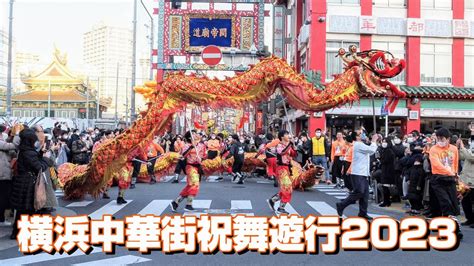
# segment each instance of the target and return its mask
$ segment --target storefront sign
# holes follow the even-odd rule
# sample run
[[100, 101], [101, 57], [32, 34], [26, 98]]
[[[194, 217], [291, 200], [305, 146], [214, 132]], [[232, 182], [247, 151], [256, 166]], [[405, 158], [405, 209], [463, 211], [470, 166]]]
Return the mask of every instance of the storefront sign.
[[474, 110], [458, 110], [442, 109], [426, 108], [422, 108], [421, 111], [421, 116], [424, 117], [437, 117], [458, 118], [468, 118], [472, 119], [474, 116]]
[[425, 23], [424, 19], [420, 19], [408, 18], [407, 21], [407, 35], [410, 36], [421, 36], [425, 35]]
[[371, 16], [361, 16], [359, 19], [359, 32], [362, 34], [373, 34], [377, 33], [377, 19]]
[[274, 29], [273, 36], [273, 54], [278, 57], [283, 58], [284, 56], [284, 39], [285, 33], [284, 35], [285, 19], [284, 11], [285, 7], [283, 6], [274, 6], [274, 16], [273, 25]]
[[[347, 107], [335, 108], [326, 112], [326, 114], [335, 115], [353, 115], [357, 116], [360, 115], [365, 116], [369, 116], [373, 115], [373, 109], [370, 107], [362, 107], [355, 106], [351, 107]], [[399, 108], [397, 107], [394, 112], [389, 115], [390, 116], [407, 117], [408, 115], [408, 109], [406, 108]], [[375, 108], [375, 114], [378, 116], [382, 115], [381, 112], [381, 108]]]
[[454, 20], [452, 21], [452, 25], [453, 33], [452, 31], [453, 37], [470, 37], [471, 34], [470, 33], [471, 28], [470, 25], [470, 21], [464, 20]]

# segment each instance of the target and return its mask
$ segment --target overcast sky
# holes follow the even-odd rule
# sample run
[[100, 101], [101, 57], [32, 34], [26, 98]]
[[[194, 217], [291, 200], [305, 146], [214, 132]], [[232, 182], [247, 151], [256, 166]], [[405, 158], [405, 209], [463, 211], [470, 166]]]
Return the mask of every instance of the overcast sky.
[[[15, 0], [14, 7], [13, 34], [17, 51], [38, 53], [43, 61], [50, 61], [54, 43], [62, 51], [68, 53], [69, 63], [74, 64], [82, 64], [82, 51], [83, 33], [91, 29], [93, 25], [97, 24], [102, 21], [110, 25], [132, 28], [133, 10], [133, 0], [45, 0]], [[139, 43], [137, 47], [143, 46], [148, 48], [144, 24], [149, 23], [149, 19], [139, 1], [137, 27], [138, 31], [137, 38]], [[9, 0], [0, 0], [0, 17], [1, 21], [0, 28], [8, 31]], [[151, 13], [153, 6], [157, 3], [152, 0], [144, 0]]]

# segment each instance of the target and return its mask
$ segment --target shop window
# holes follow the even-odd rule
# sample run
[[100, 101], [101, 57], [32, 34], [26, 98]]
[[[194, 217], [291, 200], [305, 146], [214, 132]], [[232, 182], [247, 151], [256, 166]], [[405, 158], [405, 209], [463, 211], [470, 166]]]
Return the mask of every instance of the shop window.
[[358, 42], [351, 41], [345, 42], [347, 41], [328, 41], [326, 47], [326, 81], [330, 81], [333, 80], [333, 75], [342, 73], [343, 69], [343, 67], [342, 60], [338, 57], [336, 57], [340, 48], [344, 48], [347, 51], [350, 45], [354, 45], [359, 46]]
[[465, 48], [465, 59], [464, 74], [465, 80], [464, 82], [466, 87], [474, 87], [474, 77], [472, 74], [472, 72], [474, 68], [474, 45], [466, 45]]
[[378, 7], [406, 7], [406, 4], [407, 0], [373, 0], [373, 4]]
[[358, 0], [329, 0], [326, 2], [330, 3], [337, 4], [358, 4], [361, 2]]
[[[394, 57], [400, 59], [404, 59], [405, 57], [405, 43], [401, 42], [373, 42], [372, 44], [372, 48], [374, 49], [378, 49], [388, 51], [393, 54]], [[391, 79], [390, 80], [395, 83], [400, 84], [405, 84], [406, 76], [406, 68], [405, 70], [395, 77]]]
[[430, 84], [435, 84], [448, 85], [452, 84], [452, 52], [451, 45], [441, 44], [421, 44], [421, 64], [420, 68], [421, 76], [421, 83]]
[[[421, 0], [421, 8], [428, 9], [451, 9], [452, 7], [452, 0]], [[468, 0], [467, 2], [469, 2]]]
[[474, 8], [474, 1], [470, 0], [466, 0], [464, 4], [465, 4], [465, 9], [469, 9], [473, 10]]

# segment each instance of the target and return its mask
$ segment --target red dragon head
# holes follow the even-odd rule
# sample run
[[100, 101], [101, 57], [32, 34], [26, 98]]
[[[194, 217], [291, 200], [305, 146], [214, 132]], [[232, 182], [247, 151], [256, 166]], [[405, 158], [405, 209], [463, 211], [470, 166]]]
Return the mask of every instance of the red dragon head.
[[400, 74], [404, 69], [406, 65], [405, 60], [395, 58], [390, 52], [374, 49], [365, 51], [357, 52], [357, 47], [353, 44], [349, 49], [348, 53], [343, 49], [339, 49], [339, 55], [345, 63], [347, 68], [357, 67], [359, 74], [359, 82], [363, 90], [368, 93], [375, 95], [375, 94], [387, 96], [389, 99], [386, 105], [387, 109], [393, 112], [396, 107], [399, 98], [403, 98], [407, 95], [387, 79], [392, 78]]

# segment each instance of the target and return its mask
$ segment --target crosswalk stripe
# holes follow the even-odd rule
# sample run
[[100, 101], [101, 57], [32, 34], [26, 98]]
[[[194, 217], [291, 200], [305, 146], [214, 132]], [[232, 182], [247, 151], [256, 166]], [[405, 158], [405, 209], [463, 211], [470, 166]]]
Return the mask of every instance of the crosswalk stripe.
[[345, 192], [329, 192], [325, 194], [330, 195], [336, 195], [334, 196], [339, 195], [337, 196], [343, 195], [347, 195], [347, 193]]
[[335, 196], [335, 198], [340, 199], [344, 199], [348, 196]]
[[65, 207], [83, 207], [87, 206], [93, 202], [94, 201], [77, 201], [79, 202], [75, 202], [71, 203]]
[[335, 189], [316, 189], [319, 191], [324, 193], [329, 192], [343, 192], [343, 190]]
[[165, 183], [167, 183], [174, 179], [174, 176], [164, 176], [160, 182]]
[[321, 201], [307, 201], [308, 205], [312, 207], [315, 210], [321, 215], [338, 215], [337, 212], [337, 210], [325, 202]]
[[158, 216], [162, 214], [164, 210], [168, 207], [171, 201], [172, 200], [154, 200], [151, 202], [137, 214], [142, 215], [152, 214]]
[[252, 209], [252, 205], [250, 200], [231, 200], [231, 209], [234, 210], [250, 210]]
[[[299, 214], [293, 207], [290, 203], [287, 203], [285, 207], [285, 209], [290, 215], [293, 214], [299, 215]], [[278, 200], [275, 204], [275, 209], [276, 209], [280, 206], [281, 202], [279, 201]]]
[[272, 181], [268, 181], [258, 180], [257, 183], [260, 184], [269, 184], [274, 182]]
[[197, 209], [209, 209], [211, 205], [212, 200], [193, 200], [193, 204], [192, 206]]
[[127, 200], [127, 203], [120, 205], [117, 204], [115, 200], [111, 201], [102, 207], [89, 215], [91, 219], [97, 220], [102, 218], [103, 215], [106, 214], [112, 215], [119, 211], [133, 201], [134, 200]]
[[[76, 250], [73, 254], [69, 255], [66, 253], [61, 254], [57, 253], [53, 255], [46, 253], [41, 253], [34, 255], [23, 256], [19, 257], [1, 260], [0, 261], [0, 265], [19, 265], [35, 263], [43, 262], [61, 259], [68, 258], [76, 256], [80, 256], [85, 255], [81, 250]], [[102, 251], [102, 249], [98, 247], [93, 247], [93, 249], [90, 254], [97, 253]]]
[[75, 264], [73, 265], [80, 266], [85, 265], [89, 266], [93, 266], [114, 265], [123, 265], [134, 264], [148, 261], [152, 260], [147, 258], [137, 256], [129, 255], [125, 255], [127, 256], [114, 257], [114, 258], [98, 260], [94, 261]]

